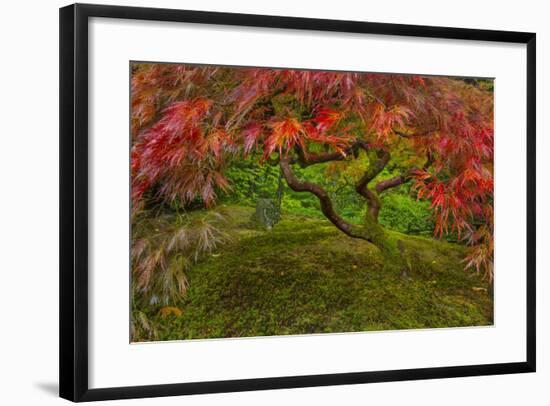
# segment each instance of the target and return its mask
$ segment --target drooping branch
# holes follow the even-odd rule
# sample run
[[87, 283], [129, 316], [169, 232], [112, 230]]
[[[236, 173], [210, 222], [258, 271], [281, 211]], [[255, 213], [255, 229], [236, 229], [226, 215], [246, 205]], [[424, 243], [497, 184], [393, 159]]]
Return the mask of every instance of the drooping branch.
[[330, 221], [339, 229], [350, 237], [358, 238], [373, 242], [372, 236], [369, 236], [368, 230], [361, 230], [344, 220], [335, 210], [331, 200], [327, 191], [317, 184], [305, 181], [302, 181], [296, 178], [291, 168], [291, 160], [289, 157], [281, 159], [280, 164], [283, 176], [291, 189], [297, 192], [308, 192], [314, 195], [319, 199], [322, 213]]

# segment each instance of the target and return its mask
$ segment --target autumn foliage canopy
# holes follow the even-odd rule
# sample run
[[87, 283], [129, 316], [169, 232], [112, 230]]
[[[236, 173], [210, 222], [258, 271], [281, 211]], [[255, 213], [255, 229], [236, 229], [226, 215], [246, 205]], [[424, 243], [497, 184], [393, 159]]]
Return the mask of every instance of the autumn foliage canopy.
[[[361, 231], [338, 216], [323, 188], [294, 176], [292, 167], [337, 162], [341, 165], [356, 160], [364, 160], [369, 163], [364, 173], [357, 177], [355, 189], [363, 197], [368, 208], [365, 228], [376, 222], [380, 205], [379, 196], [387, 190], [410, 181], [418, 198], [430, 200], [435, 223], [435, 237], [454, 232], [472, 248], [465, 264], [492, 274], [493, 232], [493, 94], [458, 78], [382, 74], [200, 66], [176, 64], [134, 64], [132, 68], [131, 96], [132, 170], [132, 201], [134, 210], [139, 211], [148, 199], [178, 200], [184, 204], [199, 201], [207, 207], [214, 205], [220, 193], [230, 193], [231, 185], [224, 174], [232, 159], [252, 155], [266, 164], [279, 165], [287, 183], [294, 190], [312, 193], [318, 197], [324, 215], [346, 234], [377, 243], [373, 233]], [[398, 155], [409, 165], [395, 178], [381, 180], [376, 176]]]

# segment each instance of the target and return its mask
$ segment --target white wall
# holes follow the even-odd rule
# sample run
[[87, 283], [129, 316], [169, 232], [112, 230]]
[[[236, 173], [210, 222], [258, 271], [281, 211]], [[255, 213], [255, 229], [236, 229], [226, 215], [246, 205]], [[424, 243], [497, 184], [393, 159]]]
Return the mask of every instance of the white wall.
[[[57, 331], [58, 205], [57, 201], [58, 177], [58, 7], [67, 3], [55, 0], [39, 1], [4, 2], [2, 7], [0, 69], [0, 254], [0, 399], [3, 404], [60, 404], [64, 401], [57, 398]], [[184, 402], [189, 405], [214, 405], [301, 404], [389, 404], [456, 405], [473, 404], [518, 405], [550, 405], [550, 355], [546, 345], [550, 324], [546, 311], [549, 305], [550, 286], [543, 270], [548, 267], [550, 258], [543, 230], [550, 229], [550, 221], [542, 209], [550, 196], [550, 183], [542, 181], [547, 177], [550, 164], [542, 158], [550, 152], [550, 145], [543, 137], [549, 121], [543, 114], [549, 107], [550, 83], [544, 75], [550, 53], [550, 27], [547, 23], [548, 12], [543, 1], [527, 0], [519, 2], [462, 0], [458, 2], [394, 0], [373, 2], [348, 0], [329, 1], [281, 0], [266, 2], [238, 0], [159, 0], [113, 1], [97, 1], [103, 3], [311, 17], [526, 31], [536, 31], [538, 38], [538, 221], [538, 370], [536, 374], [361, 385], [242, 393], [132, 401], [135, 404], [175, 405]]]

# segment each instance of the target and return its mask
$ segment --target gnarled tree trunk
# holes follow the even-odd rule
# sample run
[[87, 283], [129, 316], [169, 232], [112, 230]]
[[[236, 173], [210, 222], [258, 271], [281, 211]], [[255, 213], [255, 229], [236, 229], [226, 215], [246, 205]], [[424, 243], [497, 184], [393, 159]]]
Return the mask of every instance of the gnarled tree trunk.
[[[402, 184], [410, 180], [415, 169], [414, 168], [399, 176], [379, 182], [374, 186], [374, 190], [369, 187], [370, 183], [381, 173], [390, 160], [390, 155], [387, 151], [371, 147], [363, 141], [358, 141], [342, 153], [327, 153], [321, 154], [311, 153], [299, 147], [295, 149], [297, 157], [284, 157], [279, 160], [282, 175], [290, 188], [297, 192], [307, 192], [316, 196], [319, 200], [322, 212], [327, 219], [345, 234], [353, 238], [362, 239], [371, 243], [378, 247], [383, 255], [387, 266], [398, 267], [402, 275], [406, 275], [406, 261], [404, 257], [405, 253], [403, 242], [391, 237], [379, 223], [378, 218], [381, 207], [379, 194], [388, 189]], [[364, 197], [367, 206], [367, 210], [362, 224], [353, 224], [348, 222], [337, 213], [328, 192], [318, 184], [298, 179], [294, 174], [292, 168], [292, 164], [299, 164], [302, 168], [315, 164], [344, 159], [350, 154], [354, 157], [358, 157], [358, 153], [361, 149], [365, 151], [369, 164], [368, 168], [355, 185], [356, 192]], [[429, 156], [428, 160], [424, 166], [425, 169], [432, 163]]]
[[280, 161], [281, 170], [287, 183], [291, 189], [297, 192], [308, 192], [314, 194], [319, 200], [322, 212], [326, 218], [340, 230], [350, 237], [355, 238], [362, 239], [371, 243], [378, 247], [386, 259], [386, 265], [392, 266], [402, 263], [396, 241], [389, 238], [385, 230], [377, 221], [377, 216], [380, 206], [371, 206], [372, 202], [379, 202], [378, 198], [372, 199], [367, 198], [368, 209], [363, 224], [358, 225], [350, 223], [341, 217], [336, 211], [327, 191], [317, 184], [300, 180], [294, 175], [289, 158], [285, 158]]

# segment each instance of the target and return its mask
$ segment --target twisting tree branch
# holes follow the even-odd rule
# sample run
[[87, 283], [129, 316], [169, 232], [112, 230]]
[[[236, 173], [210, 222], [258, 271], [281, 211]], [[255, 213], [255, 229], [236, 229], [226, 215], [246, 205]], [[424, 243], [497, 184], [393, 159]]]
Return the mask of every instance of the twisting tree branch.
[[[296, 153], [297, 157], [294, 156], [289, 158], [289, 163], [292, 164], [298, 163], [303, 168], [316, 164], [324, 163], [332, 161], [340, 161], [345, 159], [350, 154], [355, 153], [359, 146], [363, 144], [365, 149], [367, 144], [362, 141], [356, 141], [356, 142], [341, 152], [339, 151], [323, 153], [322, 154], [309, 152], [307, 149], [303, 148], [299, 145], [295, 145], [294, 149]], [[265, 162], [272, 166], [279, 165], [280, 157], [278, 156], [274, 158], [270, 156], [265, 159]]]
[[[344, 153], [338, 152], [325, 153], [323, 154], [311, 153], [300, 146], [295, 146], [295, 150], [298, 156], [298, 162], [302, 167], [306, 167], [310, 165], [332, 161], [343, 160], [348, 155], [353, 153], [355, 157], [360, 147], [368, 153], [374, 151], [376, 158], [371, 158], [371, 163], [367, 171], [355, 186], [355, 190], [364, 197], [367, 201], [369, 212], [373, 219], [377, 220], [381, 204], [376, 193], [369, 189], [368, 185], [384, 168], [387, 164], [390, 158], [389, 152], [379, 149], [373, 150], [371, 146], [366, 142], [362, 140], [356, 140], [353, 144], [346, 149]], [[289, 161], [289, 164], [294, 162]]]
[[381, 172], [390, 160], [390, 154], [386, 151], [378, 149], [380, 150], [373, 151], [377, 158], [371, 158], [370, 164], [368, 170], [363, 175], [357, 183], [354, 189], [367, 200], [368, 210], [369, 213], [374, 220], [377, 220], [381, 205], [380, 201], [376, 193], [373, 192], [368, 186], [371, 181]]
[[[381, 181], [376, 184], [375, 188], [378, 194], [390, 188], [398, 186], [407, 182], [411, 179], [416, 171], [418, 171], [418, 168], [412, 168], [402, 174], [386, 180]], [[428, 156], [426, 161], [422, 168], [425, 172], [433, 163], [433, 158], [432, 154], [428, 152]]]
[[[378, 182], [374, 188], [374, 191], [369, 188], [369, 183], [375, 179], [383, 170], [388, 163], [391, 157], [387, 151], [380, 149], [375, 149], [364, 140], [357, 140], [342, 153], [338, 152], [322, 153], [323, 154], [309, 152], [300, 146], [295, 146], [296, 157], [289, 157], [279, 160], [285, 178], [292, 189], [298, 191], [308, 191], [314, 194], [320, 199], [322, 206], [326, 196], [327, 202], [324, 213], [337, 227], [350, 236], [351, 226], [337, 215], [333, 208], [327, 192], [318, 185], [307, 182], [300, 182], [293, 176], [290, 165], [296, 163], [303, 167], [326, 162], [343, 160], [352, 153], [356, 156], [359, 149], [363, 149], [369, 156], [370, 164], [368, 169], [355, 185], [355, 191], [366, 199], [369, 215], [377, 222], [381, 204], [378, 194], [388, 189], [402, 184], [410, 180], [418, 168], [411, 168], [403, 174]], [[433, 162], [432, 156], [428, 153], [428, 159], [423, 167], [425, 171]], [[302, 190], [294, 189], [293, 184]]]
[[359, 232], [359, 230], [351, 224], [344, 220], [335, 210], [328, 193], [320, 186], [311, 182], [303, 181], [296, 178], [291, 168], [291, 159], [287, 157], [280, 160], [280, 165], [283, 176], [291, 189], [297, 192], [308, 192], [313, 194], [319, 199], [322, 212], [328, 220], [332, 222], [336, 227], [346, 234], [351, 237], [363, 239], [373, 243], [372, 238], [363, 232]]
[[298, 156], [298, 162], [301, 167], [306, 167], [311, 165], [333, 161], [339, 161], [343, 160], [350, 154], [354, 152], [357, 148], [359, 144], [357, 142], [346, 148], [341, 152], [339, 151], [323, 153], [322, 154], [310, 152], [298, 145], [295, 146], [295, 151]]
[[376, 184], [375, 188], [378, 194], [379, 194], [388, 189], [394, 187], [398, 186], [405, 183], [411, 179], [413, 170], [412, 169], [403, 174], [399, 175], [389, 179], [381, 181]]
[[392, 129], [394, 133], [404, 138], [411, 138], [429, 136], [433, 134], [433, 133], [437, 131], [436, 129], [432, 129], [421, 132], [410, 134], [400, 131], [396, 129]]

